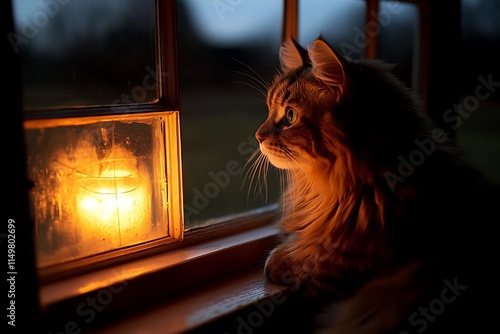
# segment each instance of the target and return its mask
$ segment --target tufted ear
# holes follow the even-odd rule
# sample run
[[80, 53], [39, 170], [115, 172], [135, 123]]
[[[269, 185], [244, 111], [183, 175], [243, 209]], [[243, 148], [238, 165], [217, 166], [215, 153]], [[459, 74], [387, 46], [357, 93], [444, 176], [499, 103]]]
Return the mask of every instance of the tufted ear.
[[280, 48], [279, 55], [280, 62], [281, 68], [284, 72], [291, 71], [306, 65], [308, 55], [306, 50], [301, 47], [294, 39], [287, 39]]
[[327, 42], [320, 38], [315, 40], [314, 44], [308, 47], [308, 53], [311, 60], [314, 75], [320, 80], [330, 87], [335, 88], [339, 91], [339, 95], [342, 95], [345, 85], [346, 79], [344, 67], [346, 63], [346, 59], [336, 52]]

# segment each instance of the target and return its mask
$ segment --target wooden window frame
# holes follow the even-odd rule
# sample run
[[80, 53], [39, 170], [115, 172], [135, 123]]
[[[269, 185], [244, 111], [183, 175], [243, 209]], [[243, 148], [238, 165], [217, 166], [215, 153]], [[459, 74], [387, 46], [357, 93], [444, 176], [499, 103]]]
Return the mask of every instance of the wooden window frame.
[[161, 1], [155, 0], [155, 14], [158, 25], [155, 38], [156, 54], [156, 81], [158, 85], [158, 101], [151, 104], [90, 106], [78, 109], [77, 114], [74, 107], [65, 107], [40, 111], [36, 110], [24, 110], [24, 125], [29, 124], [29, 127], [38, 127], [41, 123], [45, 127], [50, 121], [57, 125], [74, 124], [74, 118], [88, 119], [92, 121], [107, 120], [111, 117], [119, 117], [125, 120], [129, 118], [163, 116], [171, 113], [176, 115], [175, 119], [165, 116], [164, 127], [168, 138], [178, 138], [178, 140], [165, 140], [166, 158], [166, 167], [172, 167], [167, 176], [168, 215], [169, 235], [159, 239], [61, 263], [38, 269], [38, 278], [41, 284], [45, 284], [80, 275], [154, 253], [178, 247], [183, 238], [184, 232], [183, 228], [182, 195], [182, 167], [180, 163], [180, 137], [179, 114], [180, 103], [178, 81], [177, 37], [176, 24], [176, 1]]

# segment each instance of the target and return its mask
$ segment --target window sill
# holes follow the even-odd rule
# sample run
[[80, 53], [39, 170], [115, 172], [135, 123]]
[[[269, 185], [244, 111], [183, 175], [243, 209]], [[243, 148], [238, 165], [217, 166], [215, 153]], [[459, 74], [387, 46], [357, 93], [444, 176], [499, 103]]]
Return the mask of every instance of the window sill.
[[[217, 321], [226, 320], [223, 325], [218, 325], [229, 333], [236, 332], [243, 321], [238, 319], [238, 314], [248, 309], [259, 312], [262, 314], [250, 317], [250, 323], [243, 326], [262, 325], [264, 319], [274, 313], [275, 308], [280, 306], [288, 300], [289, 291], [286, 287], [275, 285], [266, 281], [261, 267], [257, 267], [221, 279], [194, 290], [187, 294], [157, 305], [144, 312], [140, 312], [97, 328], [90, 328], [89, 333], [137, 333], [141, 332], [150, 333], [182, 333], [193, 332], [207, 333], [210, 326], [215, 326]], [[256, 304], [262, 305], [262, 312], [258, 307], [254, 308]]]
[[186, 332], [244, 309], [262, 300], [278, 298], [272, 302], [280, 301], [287, 289], [267, 282], [262, 272], [262, 268], [266, 255], [275, 244], [279, 230], [269, 223], [257, 227], [195, 243], [184, 247], [111, 267], [62, 281], [40, 286], [40, 302], [43, 320], [49, 332], [75, 333], [82, 328], [93, 331], [131, 332], [135, 329], [149, 328], [153, 332]]

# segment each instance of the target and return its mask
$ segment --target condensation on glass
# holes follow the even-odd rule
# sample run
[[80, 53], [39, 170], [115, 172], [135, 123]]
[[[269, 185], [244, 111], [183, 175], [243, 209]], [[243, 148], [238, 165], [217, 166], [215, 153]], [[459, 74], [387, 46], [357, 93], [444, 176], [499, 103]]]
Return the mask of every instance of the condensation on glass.
[[134, 116], [121, 119], [101, 120], [79, 119], [63, 125], [52, 120], [26, 122], [26, 133], [29, 176], [34, 182], [31, 200], [33, 208], [37, 246], [38, 264], [42, 267], [168, 236], [179, 237], [179, 233], [169, 221], [167, 167], [168, 155], [176, 155], [175, 147], [168, 147], [166, 130], [174, 127], [177, 122], [177, 113], [173, 112], [160, 116]]
[[[165, 48], [166, 56], [160, 57], [156, 1], [112, 0], [75, 0], [71, 1], [14, 1], [16, 35], [9, 36], [14, 48], [20, 53], [23, 79], [23, 108], [25, 112], [24, 126], [27, 150], [27, 170], [33, 185], [30, 196], [35, 236], [38, 268], [44, 268], [101, 255], [113, 257], [112, 251], [146, 244], [152, 241], [159, 243], [182, 240], [183, 236], [183, 223], [180, 155], [179, 110], [159, 109], [163, 77], [159, 59], [166, 59], [177, 50]], [[155, 105], [154, 110], [147, 107]]]

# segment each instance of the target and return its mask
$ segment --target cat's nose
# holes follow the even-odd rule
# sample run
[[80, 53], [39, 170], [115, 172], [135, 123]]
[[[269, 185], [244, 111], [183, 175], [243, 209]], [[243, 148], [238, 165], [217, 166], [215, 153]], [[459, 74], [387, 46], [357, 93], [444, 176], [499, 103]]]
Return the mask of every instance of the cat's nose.
[[265, 139], [269, 137], [269, 131], [267, 130], [260, 129], [256, 132], [255, 136], [260, 145]]

